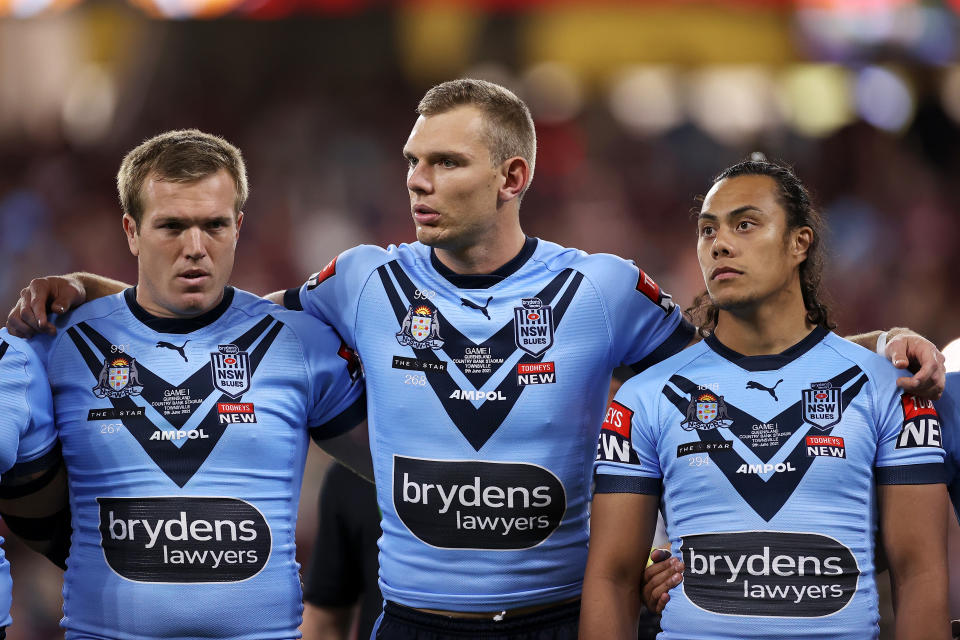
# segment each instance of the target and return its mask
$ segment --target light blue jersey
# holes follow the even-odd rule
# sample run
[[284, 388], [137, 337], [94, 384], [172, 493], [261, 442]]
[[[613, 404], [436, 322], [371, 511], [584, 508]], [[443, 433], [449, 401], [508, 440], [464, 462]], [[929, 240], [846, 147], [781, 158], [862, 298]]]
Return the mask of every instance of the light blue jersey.
[[[4, 329], [0, 329], [0, 473], [5, 474], [16, 464], [18, 473], [30, 473], [33, 465], [38, 472], [49, 466], [48, 460], [53, 457], [56, 441], [56, 432], [53, 422], [53, 407], [47, 377], [41, 362], [28, 342], [12, 336]], [[0, 547], [0, 627], [9, 625], [12, 587], [9, 564]]]
[[364, 245], [345, 252], [298, 290], [287, 292], [287, 306], [301, 307], [333, 325], [361, 357], [367, 382], [369, 423], [383, 533], [380, 543], [380, 587], [385, 598], [411, 607], [466, 611], [490, 611], [562, 600], [580, 594], [586, 557], [588, 504], [593, 452], [613, 368], [623, 363], [645, 367], [676, 352], [689, 342], [693, 332], [667, 295], [633, 264], [610, 255], [592, 255], [531, 238], [518, 256], [491, 275], [454, 275], [427, 247], [419, 243], [381, 248]]
[[64, 587], [64, 625], [67, 638], [111, 638], [127, 640], [162, 638], [284, 639], [297, 638], [302, 606], [294, 533], [300, 486], [310, 433], [320, 439], [339, 435], [363, 420], [364, 403], [359, 373], [350, 371], [335, 332], [315, 319], [288, 311], [250, 294], [227, 287], [222, 303], [204, 315], [191, 319], [154, 318], [136, 303], [135, 289], [89, 303], [59, 319], [57, 337], [47, 340], [46, 360], [69, 481], [73, 534]]
[[935, 403], [943, 426], [943, 439], [947, 457], [948, 478], [947, 482], [948, 490], [959, 522], [960, 520], [960, 372], [947, 373], [946, 382], [946, 388], [941, 399]]
[[625, 383], [610, 408], [599, 439], [596, 492], [658, 493], [663, 485], [663, 508], [673, 552], [685, 562], [683, 582], [673, 590], [662, 619], [663, 639], [815, 638], [860, 640], [877, 637], [878, 607], [873, 564], [876, 523], [875, 482], [883, 484], [943, 483], [944, 470], [940, 428], [933, 405], [901, 393], [895, 383], [898, 373], [886, 360], [823, 329], [815, 329], [806, 339], [779, 355], [746, 357], [729, 350], [713, 336]]

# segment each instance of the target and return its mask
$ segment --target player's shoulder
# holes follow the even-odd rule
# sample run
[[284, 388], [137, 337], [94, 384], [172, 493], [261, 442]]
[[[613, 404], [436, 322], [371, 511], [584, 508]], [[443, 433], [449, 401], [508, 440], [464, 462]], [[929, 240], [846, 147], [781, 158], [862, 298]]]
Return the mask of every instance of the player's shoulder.
[[570, 267], [583, 273], [587, 276], [606, 278], [619, 275], [628, 276], [636, 279], [637, 267], [630, 261], [609, 253], [589, 253], [580, 249], [565, 247], [549, 241], [538, 239], [538, 247], [532, 258], [541, 262], [550, 270], [559, 271]]
[[423, 258], [424, 254], [428, 254], [428, 249], [419, 243], [402, 243], [396, 245], [392, 244], [386, 247], [366, 244], [356, 246], [345, 251], [335, 258], [335, 268], [363, 269], [371, 271], [389, 262], [396, 260], [403, 262], [412, 262]]
[[62, 314], [51, 316], [51, 320], [58, 329], [58, 333], [70, 328], [82, 322], [88, 322], [95, 319], [111, 316], [129, 310], [126, 298], [135, 296], [135, 288], [130, 288], [118, 293], [100, 298], [83, 304]]
[[896, 379], [904, 373], [894, 367], [887, 358], [842, 337], [830, 331], [824, 338], [822, 342], [823, 347], [831, 349], [837, 354], [850, 362], [852, 366], [857, 366], [866, 374], [868, 378], [876, 383], [890, 383], [895, 384]]
[[[38, 355], [30, 341], [12, 335], [4, 328], [0, 330], [0, 365], [15, 362], [17, 366], [21, 366], [25, 361], [28, 362], [36, 361]], [[6, 359], [6, 363], [2, 362]]]
[[619, 393], [625, 396], [639, 400], [647, 399], [654, 395], [658, 395], [670, 378], [679, 373], [710, 351], [706, 341], [701, 341], [688, 347], [673, 355], [651, 366], [624, 382]]

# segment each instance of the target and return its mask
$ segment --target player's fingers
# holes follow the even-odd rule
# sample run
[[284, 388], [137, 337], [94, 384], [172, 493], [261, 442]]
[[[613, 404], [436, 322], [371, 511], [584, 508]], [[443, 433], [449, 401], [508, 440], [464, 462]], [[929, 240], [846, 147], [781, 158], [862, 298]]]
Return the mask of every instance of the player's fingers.
[[7, 319], [6, 326], [7, 330], [13, 335], [22, 338], [28, 338], [35, 333], [32, 328], [23, 321], [20, 314], [19, 303], [9, 314]]
[[642, 590], [643, 599], [648, 608], [654, 610], [662, 595], [678, 584], [682, 580], [683, 564], [679, 559], [672, 557], [668, 560], [655, 563], [647, 567], [644, 572], [644, 582]]
[[899, 387], [912, 394], [924, 399], [933, 400], [938, 400], [942, 394], [945, 387], [946, 377], [942, 354], [936, 348], [928, 351], [921, 362], [922, 366], [914, 375], [898, 378], [897, 383]]
[[671, 554], [669, 550], [661, 548], [655, 548], [651, 553], [650, 558], [654, 564], [660, 563], [670, 558]]
[[650, 610], [657, 614], [661, 614], [669, 601], [670, 597], [668, 593], [664, 593], [657, 602], [655, 608]]
[[887, 358], [898, 368], [906, 368], [909, 364], [909, 360], [907, 351], [908, 347], [907, 341], [902, 337], [898, 337], [888, 341], [885, 351]]
[[29, 287], [21, 290], [20, 296], [15, 312], [23, 323], [30, 327], [31, 335], [39, 331], [39, 324], [33, 306], [33, 296]]

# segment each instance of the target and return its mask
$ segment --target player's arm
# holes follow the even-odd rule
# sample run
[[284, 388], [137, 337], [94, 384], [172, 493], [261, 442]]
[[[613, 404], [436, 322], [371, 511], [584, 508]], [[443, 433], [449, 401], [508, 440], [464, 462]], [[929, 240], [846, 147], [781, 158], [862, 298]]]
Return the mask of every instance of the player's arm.
[[932, 342], [908, 328], [897, 327], [884, 331], [877, 331], [846, 337], [851, 341], [872, 351], [877, 351], [879, 344], [881, 353], [886, 357], [899, 369], [909, 369], [915, 375], [902, 377], [897, 380], [897, 385], [909, 393], [925, 399], [934, 400], [939, 399], [944, 390], [946, 373], [944, 356]]
[[[344, 465], [369, 482], [374, 482], [373, 463], [369, 443], [367, 422], [364, 418], [359, 424], [345, 433], [331, 438], [323, 438], [321, 430], [312, 430], [313, 438], [320, 448]], [[360, 402], [365, 403], [363, 398]]]
[[348, 640], [353, 616], [353, 607], [318, 606], [305, 601], [301, 629], [302, 637], [311, 640]]
[[8, 315], [6, 326], [9, 332], [18, 337], [27, 338], [37, 333], [56, 334], [56, 329], [47, 316], [51, 313], [63, 313], [85, 302], [117, 293], [131, 286], [122, 282], [85, 272], [78, 272], [59, 276], [51, 276], [32, 279], [28, 286], [21, 290], [19, 299]]
[[947, 597], [948, 583], [946, 564], [947, 495], [943, 484], [917, 484], [913, 485], [880, 485], [878, 491], [881, 525], [884, 549], [889, 560], [895, 611], [895, 637], [899, 640], [949, 640], [950, 633]]
[[659, 499], [657, 495], [630, 493], [598, 493], [593, 498], [591, 515], [589, 552], [584, 581], [579, 635], [582, 640], [636, 639], [640, 606], [640, 587], [650, 547], [655, 531]]
[[9, 529], [29, 547], [45, 556], [61, 568], [65, 568], [65, 561], [69, 551], [71, 527], [66, 473], [59, 447], [37, 460], [17, 465], [4, 474], [0, 489], [0, 515]]

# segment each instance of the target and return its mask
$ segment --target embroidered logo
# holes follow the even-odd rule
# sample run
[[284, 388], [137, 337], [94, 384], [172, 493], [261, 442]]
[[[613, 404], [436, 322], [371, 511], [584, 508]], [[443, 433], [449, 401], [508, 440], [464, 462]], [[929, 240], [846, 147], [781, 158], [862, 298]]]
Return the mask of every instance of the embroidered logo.
[[120, 398], [132, 395], [140, 395], [144, 385], [140, 384], [135, 358], [125, 355], [105, 358], [103, 367], [98, 377], [98, 383], [92, 389], [97, 398]]
[[445, 342], [439, 334], [440, 326], [437, 310], [425, 305], [415, 306], [411, 305], [401, 324], [401, 330], [395, 335], [399, 343], [404, 346], [410, 346], [416, 349], [441, 349]]
[[841, 394], [841, 388], [828, 381], [826, 382], [816, 382], [811, 384], [811, 388], [802, 390], [802, 414], [803, 420], [820, 429], [827, 429], [839, 423], [842, 415]]
[[236, 399], [249, 390], [250, 386], [250, 366], [248, 353], [239, 349], [236, 345], [232, 344], [218, 345], [218, 352], [211, 354], [213, 384], [215, 388], [232, 398]]
[[545, 306], [539, 298], [522, 298], [521, 307], [514, 307], [514, 327], [516, 344], [518, 348], [535, 357], [540, 356], [554, 344], [554, 332], [552, 308], [548, 305]]
[[686, 412], [685, 419], [679, 424], [686, 431], [699, 430], [711, 430], [722, 426], [726, 427], [733, 423], [727, 414], [727, 408], [723, 397], [710, 391], [700, 391], [691, 395], [691, 399]]

